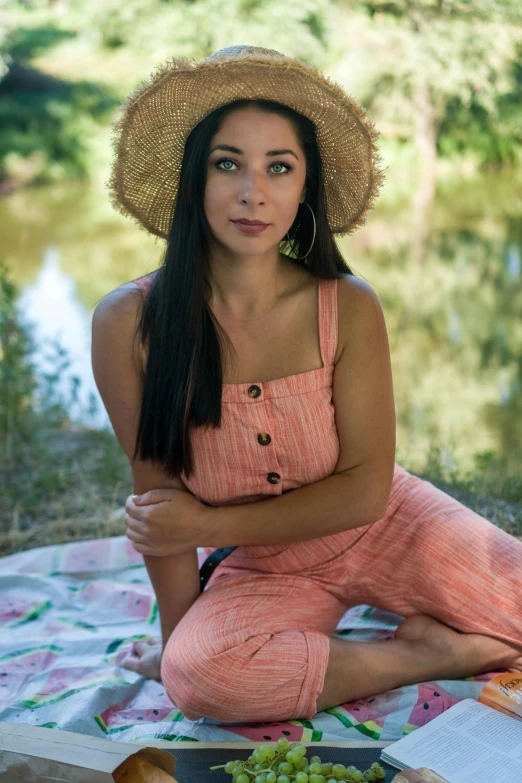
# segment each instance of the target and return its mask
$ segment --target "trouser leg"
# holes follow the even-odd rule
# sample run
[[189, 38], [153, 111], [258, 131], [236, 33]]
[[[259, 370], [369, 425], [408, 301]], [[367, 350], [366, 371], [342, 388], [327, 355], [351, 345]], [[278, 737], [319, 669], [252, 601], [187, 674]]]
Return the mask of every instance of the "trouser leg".
[[161, 670], [162, 680], [169, 696], [188, 719], [195, 720], [203, 716], [224, 722], [265, 722], [310, 717], [316, 713], [316, 701], [324, 686], [324, 679], [328, 663], [330, 639], [346, 607], [333, 596], [303, 577], [257, 574], [221, 580], [201, 595], [176, 627], [164, 651]]
[[402, 501], [392, 514], [371, 525], [349, 553], [347, 592], [351, 602], [368, 604], [405, 616], [417, 613], [425, 613], [462, 632], [485, 634], [515, 645], [522, 645], [522, 542], [497, 527], [427, 481], [419, 480], [408, 488]]

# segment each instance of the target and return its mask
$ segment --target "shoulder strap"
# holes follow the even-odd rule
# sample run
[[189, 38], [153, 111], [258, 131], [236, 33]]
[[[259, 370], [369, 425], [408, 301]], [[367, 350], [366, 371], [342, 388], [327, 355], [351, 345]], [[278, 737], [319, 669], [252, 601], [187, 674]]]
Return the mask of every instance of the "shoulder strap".
[[328, 280], [324, 279], [319, 279], [319, 325], [321, 356], [325, 367], [333, 365], [337, 348], [338, 336], [338, 316], [337, 293], [337, 279]]
[[148, 293], [152, 279], [152, 274], [148, 274], [132, 281], [136, 283], [141, 289], [145, 298]]

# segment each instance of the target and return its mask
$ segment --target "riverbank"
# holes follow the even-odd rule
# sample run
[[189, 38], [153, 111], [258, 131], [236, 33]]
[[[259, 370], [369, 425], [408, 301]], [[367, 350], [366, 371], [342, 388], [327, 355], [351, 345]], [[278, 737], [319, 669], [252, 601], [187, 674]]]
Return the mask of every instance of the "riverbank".
[[[0, 556], [56, 543], [124, 535], [126, 530], [123, 520], [125, 500], [133, 491], [131, 470], [126, 457], [112, 432], [69, 427], [65, 429], [53, 428], [39, 430], [32, 443], [27, 443], [20, 467], [6, 470], [3, 492], [5, 500], [0, 511]], [[430, 456], [431, 473], [416, 472], [420, 477], [429, 481], [499, 527], [522, 540], [522, 503], [478, 491], [477, 487], [489, 485], [486, 478], [478, 475], [466, 481], [456, 478], [450, 482], [441, 478], [444, 474], [442, 466], [435, 464]], [[408, 464], [400, 462], [409, 471]]]

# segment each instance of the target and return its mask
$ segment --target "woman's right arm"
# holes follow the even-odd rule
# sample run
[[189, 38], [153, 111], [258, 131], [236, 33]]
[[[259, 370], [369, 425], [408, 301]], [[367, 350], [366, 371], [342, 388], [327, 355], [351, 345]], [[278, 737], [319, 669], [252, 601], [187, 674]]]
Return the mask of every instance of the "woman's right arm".
[[[114, 432], [130, 463], [133, 477], [133, 493], [142, 494], [151, 489], [173, 487], [184, 491], [188, 491], [181, 479], [167, 477], [158, 465], [150, 461], [132, 460], [135, 444], [142, 398], [144, 373], [144, 351], [138, 339], [134, 340], [139, 312], [142, 301], [142, 292], [132, 283], [126, 283], [108, 294], [99, 302], [93, 314], [92, 327], [92, 364], [95, 381], [112, 425]], [[200, 594], [200, 585], [197, 552], [196, 548], [178, 555], [161, 557], [142, 555], [156, 596], [161, 623], [162, 639], [164, 648], [176, 625]]]

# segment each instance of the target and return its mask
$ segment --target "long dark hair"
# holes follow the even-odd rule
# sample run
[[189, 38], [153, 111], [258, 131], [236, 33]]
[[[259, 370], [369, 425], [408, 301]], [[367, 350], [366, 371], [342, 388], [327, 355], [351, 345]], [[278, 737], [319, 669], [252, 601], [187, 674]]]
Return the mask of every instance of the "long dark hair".
[[[306, 200], [314, 212], [316, 221], [316, 237], [306, 261], [306, 268], [316, 278], [335, 279], [352, 272], [342, 257], [328, 223], [321, 162], [314, 122], [284, 105], [267, 100], [238, 100], [214, 110], [193, 129], [186, 141], [173, 220], [162, 263], [154, 275], [140, 315], [136, 336], [148, 347], [148, 356], [134, 458], [157, 461], [169, 477], [176, 477], [183, 471], [187, 478], [194, 472], [189, 427], [221, 426], [222, 362], [221, 342], [226, 342], [233, 349], [230, 340], [207, 305], [209, 298], [209, 249], [213, 236], [203, 208], [210, 143], [227, 113], [248, 106], [284, 116], [292, 123], [306, 156]], [[281, 250], [296, 264], [305, 264], [294, 257], [306, 255], [313, 239], [313, 220], [307, 205], [301, 204], [293, 224], [289, 230], [290, 243], [281, 241]]]

